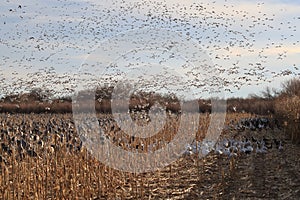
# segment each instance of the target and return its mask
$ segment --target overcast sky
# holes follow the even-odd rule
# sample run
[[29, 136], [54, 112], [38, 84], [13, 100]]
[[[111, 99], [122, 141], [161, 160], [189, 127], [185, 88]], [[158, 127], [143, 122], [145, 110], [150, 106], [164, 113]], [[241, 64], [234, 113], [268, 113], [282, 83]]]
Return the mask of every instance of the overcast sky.
[[280, 0], [242, 1], [226, 0], [206, 1], [190, 0], [184, 1], [180, 0], [150, 1], [78, 0], [45, 0], [41, 1], [33, 0], [14, 1], [9, 0], [0, 2], [0, 84], [0, 94], [22, 91], [35, 87], [47, 88], [60, 93], [68, 92], [72, 88], [76, 87], [76, 83], [73, 79], [82, 64], [95, 49], [99, 48], [105, 39], [112, 38], [125, 31], [147, 27], [166, 28], [182, 34], [192, 39], [207, 53], [215, 67], [220, 72], [220, 76], [226, 83], [226, 97], [235, 96], [245, 97], [250, 93], [257, 93], [266, 86], [279, 87], [282, 81], [299, 75], [300, 61], [300, 11], [300, 1], [294, 0]]

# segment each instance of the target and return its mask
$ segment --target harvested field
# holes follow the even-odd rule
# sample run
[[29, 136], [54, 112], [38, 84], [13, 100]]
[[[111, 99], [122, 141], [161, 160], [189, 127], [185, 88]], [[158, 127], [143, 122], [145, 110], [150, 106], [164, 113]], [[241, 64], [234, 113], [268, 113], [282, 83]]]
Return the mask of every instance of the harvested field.
[[[286, 139], [283, 131], [270, 122], [268, 126], [257, 128], [248, 128], [241, 123], [252, 116], [248, 114], [228, 114], [226, 124], [218, 143], [221, 148], [212, 150], [206, 157], [199, 159], [196, 152], [192, 150], [192, 143], [185, 154], [180, 159], [161, 170], [147, 173], [135, 174], [114, 170], [102, 164], [89, 154], [81, 142], [74, 127], [71, 114], [24, 114], [7, 115], [1, 114], [0, 118], [1, 140], [1, 157], [0, 198], [5, 199], [297, 199], [300, 195], [300, 147]], [[203, 138], [203, 132], [208, 128], [209, 115], [205, 114], [200, 117], [200, 126], [197, 135], [198, 143]], [[110, 135], [109, 138], [113, 139], [115, 128], [111, 123], [109, 116], [99, 116]], [[165, 136], [163, 142], [168, 143], [174, 133], [167, 129], [161, 134]], [[225, 149], [235, 148], [236, 145], [237, 151], [226, 153]], [[156, 137], [146, 145], [148, 145], [162, 137]], [[252, 151], [246, 151], [250, 148], [245, 144], [251, 143]], [[136, 147], [137, 143], [143, 143], [142, 140], [131, 144]], [[147, 151], [147, 148], [143, 149], [138, 148], [137, 151]], [[257, 147], [263, 142], [265, 148]], [[115, 145], [123, 146], [122, 142]], [[129, 145], [126, 150], [132, 150]]]

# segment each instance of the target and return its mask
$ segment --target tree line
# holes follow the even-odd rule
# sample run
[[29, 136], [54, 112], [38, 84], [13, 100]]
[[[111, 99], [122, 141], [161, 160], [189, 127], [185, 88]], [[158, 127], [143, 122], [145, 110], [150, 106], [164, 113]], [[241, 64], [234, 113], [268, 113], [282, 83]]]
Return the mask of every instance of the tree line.
[[[276, 105], [280, 102], [282, 102], [292, 98], [300, 97], [300, 78], [295, 78], [290, 80], [286, 81], [281, 84], [281, 88], [273, 88], [267, 87], [258, 94], [251, 94], [246, 98], [231, 98], [227, 99], [227, 112], [242, 112], [262, 115], [273, 114], [279, 111]], [[72, 96], [60, 97], [53, 97], [50, 91], [45, 91], [40, 88], [33, 88], [32, 90], [26, 93], [18, 94], [13, 94], [5, 96], [0, 99], [0, 113], [42, 113], [46, 112], [51, 113], [68, 113], [72, 112]], [[138, 92], [130, 96], [129, 106], [122, 108], [132, 111], [137, 111], [142, 109], [149, 110], [153, 105], [157, 103], [167, 108], [165, 109], [172, 112], [180, 112], [180, 101], [176, 96], [171, 94], [162, 96], [154, 93]], [[111, 113], [111, 100], [114, 87], [103, 87], [98, 89], [94, 92], [95, 98], [95, 108], [97, 112], [106, 113]], [[211, 112], [211, 101], [208, 99], [198, 99], [199, 110], [198, 111], [203, 113], [207, 112]], [[93, 91], [83, 91], [78, 94], [80, 99], [90, 95], [89, 94]], [[125, 91], [126, 86], [124, 86]]]

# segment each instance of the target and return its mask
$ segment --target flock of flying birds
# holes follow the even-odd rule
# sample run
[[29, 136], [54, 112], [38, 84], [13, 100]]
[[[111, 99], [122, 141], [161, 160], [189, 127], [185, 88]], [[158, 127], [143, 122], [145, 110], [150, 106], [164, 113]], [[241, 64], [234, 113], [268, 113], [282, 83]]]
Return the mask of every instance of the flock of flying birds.
[[[274, 6], [271, 10], [268, 3], [250, 3], [252, 10], [248, 9], [248, 4], [233, 3], [227, 0], [206, 2], [190, 1], [186, 2], [174, 1], [129, 1], [123, 0], [101, 1], [73, 1], [59, 0], [46, 2], [34, 1], [23, 1], [19, 4], [9, 1], [1, 2], [0, 37], [1, 60], [0, 65], [0, 91], [1, 95], [29, 90], [36, 87], [49, 89], [53, 94], [64, 95], [73, 93], [76, 86], [75, 75], [78, 75], [78, 70], [85, 58], [99, 46], [104, 39], [113, 37], [118, 34], [130, 30], [148, 27], [167, 29], [177, 32], [187, 39], [191, 39], [205, 51], [211, 59], [222, 83], [219, 87], [224, 87], [226, 91], [234, 92], [244, 85], [259, 84], [270, 82], [281, 76], [300, 75], [297, 60], [291, 61], [294, 52], [290, 52], [289, 48], [297, 49], [300, 44], [299, 39], [299, 26], [300, 17], [299, 12], [293, 12]], [[204, 84], [213, 84], [211, 80], [202, 79], [194, 85], [199, 88]], [[196, 81], [201, 71], [195, 73], [191, 67], [190, 71]], [[274, 61], [279, 62], [282, 68], [273, 68]]]

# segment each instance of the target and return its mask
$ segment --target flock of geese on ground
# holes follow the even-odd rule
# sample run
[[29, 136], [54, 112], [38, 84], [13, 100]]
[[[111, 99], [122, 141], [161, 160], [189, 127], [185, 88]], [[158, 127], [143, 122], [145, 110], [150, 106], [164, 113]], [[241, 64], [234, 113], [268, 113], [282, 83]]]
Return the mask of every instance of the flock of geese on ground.
[[236, 130], [249, 130], [253, 131], [258, 130], [268, 129], [280, 128], [280, 126], [279, 121], [275, 119], [271, 119], [264, 117], [254, 117], [250, 118], [244, 118], [238, 121], [238, 123], [236, 123], [233, 121], [232, 120], [229, 126], [235, 129]]
[[[6, 163], [12, 156], [19, 161], [26, 160], [26, 157], [43, 158], [43, 156], [54, 155], [58, 152], [62, 152], [70, 154], [81, 152], [83, 148], [82, 138], [77, 135], [71, 116], [65, 115], [50, 114], [40, 115], [25, 115], [23, 114], [7, 115], [2, 114], [0, 118], [0, 161]], [[239, 155], [239, 154], [262, 153], [267, 153], [269, 150], [274, 149], [283, 150], [283, 142], [274, 138], [268, 138], [264, 136], [257, 138], [254, 136], [245, 137], [240, 135], [240, 139], [236, 139], [225, 138], [221, 139], [215, 144], [211, 141], [194, 142], [186, 147], [185, 155], [190, 155], [198, 153], [205, 155], [212, 152], [221, 155], [225, 155], [230, 157]], [[133, 148], [137, 148], [136, 150], [139, 150], [144, 147], [143, 144], [133, 145], [132, 146], [134, 139], [118, 138], [123, 136], [114, 130], [114, 125], [106, 127], [115, 135], [107, 136], [108, 139], [127, 141], [130, 147], [126, 150], [135, 150]], [[99, 121], [100, 125], [107, 126], [110, 122], [108, 117], [105, 121]], [[262, 118], [257, 121], [268, 122], [268, 118]], [[160, 143], [165, 141], [156, 141], [159, 143], [152, 143], [158, 147]], [[266, 122], [264, 128], [267, 128], [268, 124]], [[148, 147], [147, 151], [151, 151], [150, 147]], [[242, 119], [243, 123], [248, 120]], [[258, 124], [260, 128], [263, 124]]]
[[[280, 139], [267, 137], [263, 135], [258, 137], [253, 135], [248, 136], [242, 135], [235, 138], [223, 138], [217, 141], [215, 145], [213, 141], [194, 142], [191, 144], [186, 146], [186, 150], [185, 154], [188, 155], [199, 153], [203, 155], [207, 155], [209, 153], [215, 153], [219, 155], [225, 155], [230, 157], [237, 156], [243, 154], [258, 153], [256, 154], [266, 153], [271, 150], [274, 149], [281, 151], [283, 150], [283, 143]], [[275, 127], [280, 129], [278, 121], [264, 117], [256, 117], [252, 118], [243, 118], [237, 123], [232, 122], [228, 125], [234, 130], [239, 132], [247, 130], [254, 131], [269, 130]]]
[[239, 155], [255, 153], [257, 154], [266, 153], [272, 149], [276, 149], [282, 152], [283, 148], [283, 144], [281, 140], [273, 139], [268, 138], [264, 137], [261, 139], [259, 139], [252, 137], [249, 140], [246, 136], [243, 139], [239, 140], [228, 138], [223, 139], [215, 144], [211, 141], [198, 142], [198, 143], [194, 142], [193, 144], [186, 146], [186, 150], [185, 155], [191, 155], [199, 153], [202, 155], [206, 155], [210, 153], [214, 153], [218, 155], [224, 155], [230, 157], [235, 157]]
[[57, 152], [62, 151], [69, 153], [77, 152], [82, 150], [82, 142], [74, 130], [74, 126], [70, 119], [70, 118], [59, 117], [55, 115], [46, 114], [42, 116], [31, 116], [23, 114], [18, 114], [16, 115], [1, 115], [0, 120], [0, 139], [1, 145], [0, 150], [0, 161], [7, 162], [7, 157], [14, 156], [17, 160], [21, 161], [27, 157], [25, 156], [40, 158], [48, 154], [53, 155]]

